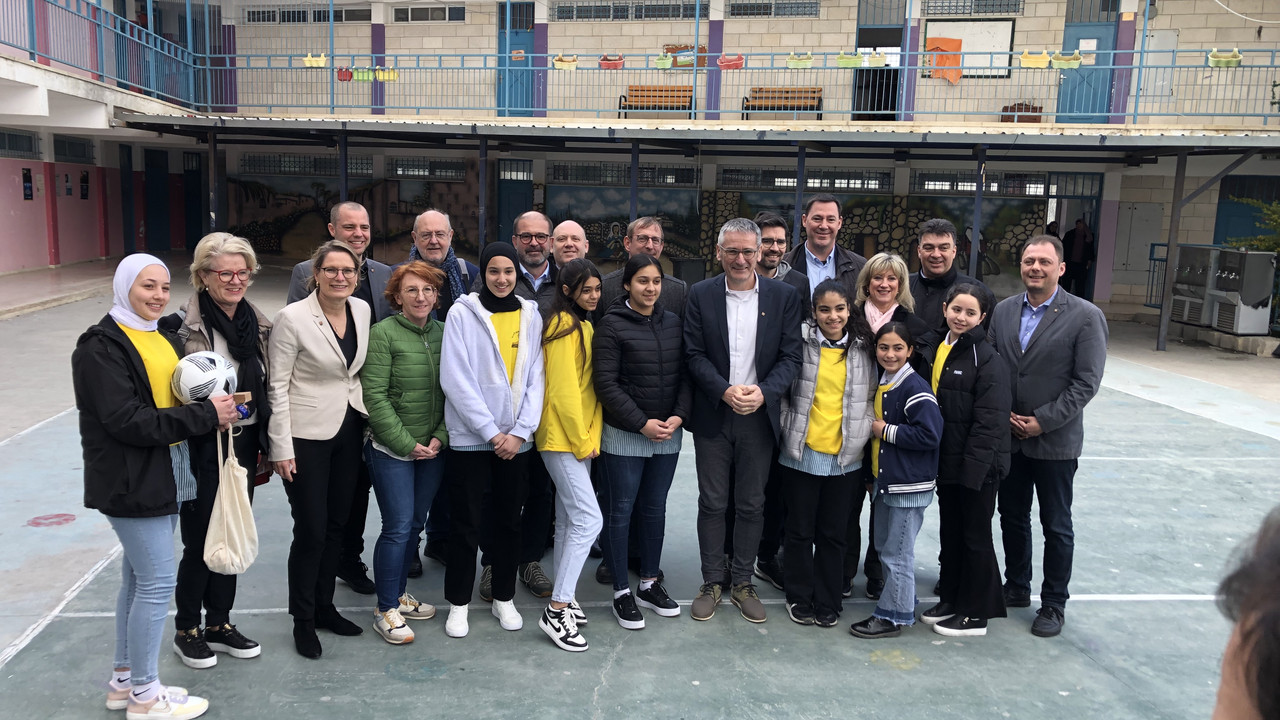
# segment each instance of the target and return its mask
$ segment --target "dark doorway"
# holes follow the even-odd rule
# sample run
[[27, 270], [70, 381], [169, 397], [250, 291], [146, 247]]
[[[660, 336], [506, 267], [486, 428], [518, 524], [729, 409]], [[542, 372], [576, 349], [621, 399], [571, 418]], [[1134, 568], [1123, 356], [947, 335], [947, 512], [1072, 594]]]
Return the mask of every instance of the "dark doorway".
[[136, 226], [134, 194], [133, 161], [132, 145], [122, 144], [118, 146], [122, 215], [123, 235], [123, 251], [125, 255], [131, 254], [137, 251], [136, 240]]
[[[899, 99], [899, 68], [881, 68], [863, 68], [855, 71], [852, 116], [855, 121], [896, 121]], [[864, 27], [858, 29], [856, 47], [861, 48], [901, 48], [903, 28], [899, 27]]]
[[169, 225], [169, 207], [170, 199], [168, 151], [148, 149], [144, 151], [144, 213], [145, 223], [143, 236], [145, 246], [150, 252], [165, 251], [171, 248], [171, 237]]
[[206, 195], [204, 188], [204, 158], [201, 153], [191, 152], [183, 152], [184, 225], [185, 247], [192, 252], [202, 235], [206, 216], [203, 200]]

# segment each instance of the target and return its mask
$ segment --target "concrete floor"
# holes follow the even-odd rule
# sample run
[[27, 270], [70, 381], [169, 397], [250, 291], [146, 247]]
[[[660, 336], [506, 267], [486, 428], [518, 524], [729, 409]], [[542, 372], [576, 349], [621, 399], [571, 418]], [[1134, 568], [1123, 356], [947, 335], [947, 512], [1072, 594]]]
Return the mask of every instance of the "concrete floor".
[[[1280, 461], [1280, 404], [1249, 389], [1275, 377], [1276, 361], [1184, 346], [1164, 355], [1149, 354], [1144, 325], [1114, 324], [1105, 388], [1087, 410], [1087, 441], [1076, 483], [1076, 561], [1065, 632], [1056, 639], [1037, 639], [1027, 631], [1035, 609], [1014, 610], [982, 639], [946, 639], [917, 624], [897, 639], [870, 642], [849, 636], [847, 625], [868, 615], [873, 603], [855, 596], [835, 629], [796, 626], [786, 619], [781, 592], [762, 587], [771, 618], [763, 626], [746, 623], [728, 602], [706, 623], [647, 615], [645, 631], [623, 631], [608, 612], [610, 589], [594, 582], [589, 561], [578, 593], [592, 621], [584, 630], [592, 650], [576, 655], [557, 650], [535, 625], [542, 603], [520, 587], [516, 599], [527, 624], [520, 633], [503, 632], [480, 601], [473, 605], [470, 637], [446, 638], [442, 618], [415, 623], [417, 642], [400, 648], [386, 645], [370, 628], [371, 603], [339, 584], [338, 604], [367, 629], [361, 638], [338, 638], [323, 631], [324, 659], [310, 662], [293, 653], [283, 577], [290, 532], [289, 511], [277, 478], [256, 495], [262, 555], [242, 579], [233, 621], [265, 647], [261, 658], [246, 661], [223, 657], [213, 670], [189, 670], [166, 648], [161, 660], [161, 679], [212, 699], [211, 717], [511, 717], [515, 716], [620, 717], [1169, 718], [1208, 717], [1216, 690], [1219, 658], [1228, 630], [1211, 596], [1230, 552], [1252, 531], [1277, 498], [1274, 466]], [[8, 550], [0, 560], [0, 718], [111, 718], [102, 705], [113, 642], [113, 611], [120, 566], [113, 535], [102, 517], [81, 507], [81, 469], [69, 378], [69, 354], [77, 333], [104, 314], [108, 298], [98, 297], [1, 321], [6, 338], [0, 383], [11, 408], [0, 428], [0, 540]], [[671, 493], [663, 567], [671, 595], [687, 603], [697, 590], [696, 487], [690, 442]], [[925, 608], [936, 576], [937, 512], [931, 509], [917, 547], [918, 589]], [[442, 604], [442, 567], [428, 561], [426, 576], [410, 581], [410, 591], [425, 601]], [[287, 277], [269, 272], [250, 293], [269, 313], [279, 307]], [[372, 544], [378, 523], [375, 504], [366, 539]]]

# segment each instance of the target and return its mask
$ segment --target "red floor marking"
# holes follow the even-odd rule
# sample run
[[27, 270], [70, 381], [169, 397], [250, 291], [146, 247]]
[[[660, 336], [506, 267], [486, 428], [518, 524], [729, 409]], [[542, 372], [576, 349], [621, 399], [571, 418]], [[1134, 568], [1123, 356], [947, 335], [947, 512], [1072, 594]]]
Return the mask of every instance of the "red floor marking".
[[32, 527], [47, 527], [64, 525], [74, 521], [76, 515], [65, 513], [57, 513], [35, 517], [29, 520], [26, 524]]

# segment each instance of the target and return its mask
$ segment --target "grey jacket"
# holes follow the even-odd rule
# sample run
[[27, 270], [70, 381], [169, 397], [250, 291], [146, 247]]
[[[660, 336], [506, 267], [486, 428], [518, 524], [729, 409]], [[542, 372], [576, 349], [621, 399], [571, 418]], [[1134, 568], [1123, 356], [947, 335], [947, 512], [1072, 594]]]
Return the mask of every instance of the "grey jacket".
[[[388, 301], [383, 294], [392, 272], [391, 267], [366, 257], [364, 261], [371, 295], [373, 315], [372, 322], [375, 323], [394, 314]], [[307, 287], [307, 282], [313, 275], [311, 260], [305, 260], [295, 265], [292, 272], [286, 304], [291, 304], [308, 296], [311, 292]]]
[[[843, 442], [837, 458], [842, 468], [861, 461], [867, 441], [871, 435], [871, 427], [874, 416], [873, 404], [878, 380], [876, 364], [862, 348], [850, 347], [846, 356], [846, 377], [843, 401], [842, 432]], [[810, 413], [814, 398], [821, 348], [822, 337], [813, 320], [806, 320], [801, 327], [803, 350], [799, 373], [792, 383], [790, 392], [783, 395], [781, 403], [781, 423], [780, 452], [796, 461], [800, 460], [806, 440]]]
[[1035, 459], [1066, 460], [1078, 458], [1082, 451], [1084, 434], [1083, 409], [1099, 390], [1106, 358], [1108, 327], [1103, 313], [1095, 305], [1060, 289], [1032, 335], [1025, 351], [1018, 342], [1024, 293], [1003, 299], [995, 308], [988, 333], [997, 351], [1007, 362], [1011, 373], [1012, 412], [1022, 415], [1034, 415], [1044, 431], [1042, 435], [1024, 440], [1013, 438], [1011, 450]]

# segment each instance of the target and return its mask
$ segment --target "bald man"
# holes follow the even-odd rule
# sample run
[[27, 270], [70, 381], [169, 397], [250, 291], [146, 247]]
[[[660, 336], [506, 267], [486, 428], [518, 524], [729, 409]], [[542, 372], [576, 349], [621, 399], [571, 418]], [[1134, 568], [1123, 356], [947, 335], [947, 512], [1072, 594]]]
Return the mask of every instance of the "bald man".
[[570, 220], [566, 220], [557, 225], [552, 233], [552, 256], [557, 267], [562, 267], [569, 261], [580, 258], [587, 258], [589, 246], [583, 227], [577, 222]]

